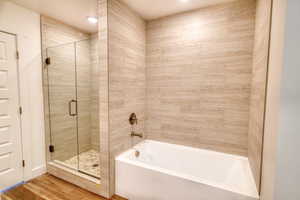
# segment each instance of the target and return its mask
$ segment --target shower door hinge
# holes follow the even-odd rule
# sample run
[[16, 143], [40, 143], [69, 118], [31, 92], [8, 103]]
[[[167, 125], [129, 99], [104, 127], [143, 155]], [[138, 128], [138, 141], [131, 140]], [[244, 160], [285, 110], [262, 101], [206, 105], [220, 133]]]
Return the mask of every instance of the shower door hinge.
[[22, 167], [25, 167], [25, 160], [22, 160]]
[[50, 65], [51, 64], [51, 60], [50, 57], [47, 57], [45, 60], [46, 65]]
[[20, 57], [19, 52], [20, 51], [16, 51], [16, 58], [18, 61]]
[[54, 147], [55, 146], [51, 145], [49, 147], [49, 152], [52, 153], [54, 152]]
[[19, 110], [19, 114], [22, 115], [23, 111], [22, 107], [20, 105]]

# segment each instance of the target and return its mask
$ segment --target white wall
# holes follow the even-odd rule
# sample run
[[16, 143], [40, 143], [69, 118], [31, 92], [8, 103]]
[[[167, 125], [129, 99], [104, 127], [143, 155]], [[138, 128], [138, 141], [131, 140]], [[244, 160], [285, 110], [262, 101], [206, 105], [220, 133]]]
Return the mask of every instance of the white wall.
[[23, 152], [26, 163], [24, 179], [28, 180], [45, 172], [46, 171], [45, 162], [45, 152], [44, 129], [43, 98], [42, 94], [41, 47], [40, 24], [40, 15], [31, 11], [4, 0], [0, 0], [0, 30], [12, 33], [17, 34], [17, 40], [20, 57], [19, 63], [21, 92], [21, 104], [23, 108], [22, 123], [22, 132]]
[[275, 187], [275, 196], [274, 200], [300, 200], [300, 122], [300, 19], [300, 0], [288, 0], [287, 15], [286, 17], [284, 57], [283, 74], [281, 88], [281, 98], [279, 124], [279, 129], [277, 155], [277, 163]]

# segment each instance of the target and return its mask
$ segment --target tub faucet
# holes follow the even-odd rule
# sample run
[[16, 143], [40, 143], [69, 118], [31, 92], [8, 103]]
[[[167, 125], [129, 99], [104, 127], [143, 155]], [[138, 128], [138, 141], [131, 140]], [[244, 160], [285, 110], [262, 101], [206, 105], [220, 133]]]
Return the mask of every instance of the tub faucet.
[[133, 131], [132, 131], [130, 135], [132, 137], [136, 137], [143, 138], [143, 134], [141, 133], [137, 133]]

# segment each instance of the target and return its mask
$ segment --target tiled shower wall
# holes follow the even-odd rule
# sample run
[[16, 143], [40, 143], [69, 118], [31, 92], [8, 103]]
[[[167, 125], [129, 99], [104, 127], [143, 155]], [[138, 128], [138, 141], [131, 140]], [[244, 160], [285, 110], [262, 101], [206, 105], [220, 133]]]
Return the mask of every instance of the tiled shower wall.
[[99, 67], [99, 63], [98, 42], [98, 33], [91, 35], [90, 45], [91, 63], [91, 82], [90, 89], [91, 93], [90, 106], [91, 129], [91, 143], [92, 149], [96, 150], [98, 151], [100, 147], [99, 145], [100, 141], [99, 126], [100, 126], [99, 121], [99, 75], [100, 71]]
[[138, 123], [135, 128], [135, 132], [144, 133], [145, 112], [146, 94], [146, 73], [145, 69], [146, 39], [146, 24], [143, 19], [136, 14], [120, 1], [116, 0], [108, 0], [108, 22], [109, 26], [108, 33], [109, 39], [108, 41], [109, 49], [109, 112], [110, 147], [111, 185], [110, 183], [112, 193], [114, 190], [114, 157], [120, 153], [130, 148], [135, 143], [139, 141], [139, 139], [130, 137], [131, 127], [128, 120], [131, 113], [135, 112], [138, 118]]
[[255, 19], [255, 0], [241, 0], [233, 2], [204, 8], [151, 21], [147, 23], [147, 111], [146, 132], [148, 138], [163, 141], [229, 153], [247, 156], [248, 150], [248, 134], [249, 108], [251, 85], [252, 59]]
[[[265, 17], [269, 17], [268, 8], [256, 7], [256, 0], [239, 0], [224, 4], [199, 9], [146, 22], [138, 16], [119, 0], [99, 0], [99, 12], [100, 61], [101, 65], [100, 70], [100, 121], [102, 176], [102, 182], [110, 195], [114, 193], [114, 157], [132, 146], [136, 141], [132, 142], [129, 136], [130, 130], [128, 123], [128, 117], [131, 112], [136, 112], [140, 121], [137, 131], [145, 133], [147, 138], [190, 146], [246, 156], [252, 159], [253, 169], [256, 181], [259, 182], [259, 170], [254, 171], [261, 154], [248, 152], [253, 150], [261, 152], [262, 148], [259, 143], [255, 144], [254, 135], [249, 134], [249, 122], [256, 114], [250, 113], [251, 89], [254, 96], [256, 88], [251, 88], [255, 78], [252, 77], [253, 67], [253, 57], [255, 26], [255, 12], [266, 13]], [[269, 25], [258, 22], [255, 27], [260, 30]], [[260, 52], [254, 58], [260, 58]], [[262, 55], [267, 55], [265, 50]], [[258, 94], [264, 96], [264, 92]], [[264, 113], [263, 109], [258, 113]], [[263, 133], [258, 131], [261, 137]], [[261, 82], [263, 88], [265, 83]], [[144, 119], [146, 123], [144, 130]]]
[[100, 147], [101, 169], [101, 181], [104, 196], [109, 197], [114, 194], [115, 187], [114, 164], [114, 160], [115, 156], [128, 149], [139, 140], [130, 138], [131, 127], [128, 121], [130, 114], [136, 112], [138, 119], [138, 124], [135, 128], [135, 132], [144, 132], [146, 93], [146, 73], [145, 69], [146, 41], [146, 22], [121, 1], [115, 0], [98, 0], [99, 10], [99, 44], [100, 72], [99, 76], [100, 80], [99, 90], [100, 106], [100, 138], [101, 143]]
[[257, 0], [256, 15], [256, 26], [254, 47], [252, 81], [251, 89], [250, 112], [249, 122], [248, 149], [248, 155], [251, 168], [253, 173], [257, 188], [260, 188], [261, 168], [262, 162], [263, 140], [264, 130], [265, 108], [266, 95], [267, 75], [268, 70], [269, 48], [270, 30], [271, 16], [272, 0]]
[[[50, 56], [52, 62], [48, 69], [44, 68], [44, 91], [46, 122], [46, 131], [50, 136], [50, 121], [51, 125], [51, 129], [52, 143], [55, 147], [55, 151], [52, 155], [52, 159], [56, 159], [62, 161], [77, 155], [77, 143], [76, 120], [68, 115], [68, 101], [76, 98], [75, 91], [75, 49], [73, 41], [87, 40], [77, 43], [76, 48], [77, 79], [78, 113], [78, 133], [79, 151], [83, 152], [92, 148], [98, 148], [99, 144], [99, 139], [95, 136], [96, 128], [99, 128], [97, 117], [94, 113], [98, 107], [96, 94], [92, 93], [96, 89], [92, 87], [97, 81], [94, 76], [91, 79], [91, 73], [96, 70], [96, 52], [92, 52], [96, 49], [96, 44], [92, 43], [98, 38], [94, 37], [91, 41], [85, 39], [90, 39], [90, 34], [85, 33], [77, 29], [47, 17], [42, 17], [42, 46], [44, 59], [46, 56], [46, 48], [48, 48], [48, 56]], [[50, 95], [50, 102], [48, 102], [48, 91]], [[51, 115], [51, 121], [49, 118], [49, 108]]]
[[108, 44], [108, 0], [98, 0], [98, 34], [99, 44], [98, 48], [99, 62], [99, 97], [99, 106], [100, 138], [100, 155], [101, 171], [100, 169], [101, 177], [101, 192], [104, 197], [110, 198], [114, 193], [110, 191], [110, 170], [111, 172], [110, 163], [110, 154], [109, 149], [110, 145], [109, 138], [109, 74], [108, 76], [109, 71]]

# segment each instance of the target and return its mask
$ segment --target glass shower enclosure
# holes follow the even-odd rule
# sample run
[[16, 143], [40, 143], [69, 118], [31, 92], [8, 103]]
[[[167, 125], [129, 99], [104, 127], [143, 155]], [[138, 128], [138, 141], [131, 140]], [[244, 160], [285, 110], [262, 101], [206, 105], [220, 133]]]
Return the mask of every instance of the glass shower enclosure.
[[96, 43], [91, 39], [64, 44], [46, 49], [46, 71], [47, 87], [48, 117], [50, 133], [50, 144], [49, 149], [51, 157], [51, 161], [63, 166], [96, 178], [100, 179], [99, 142], [99, 110], [98, 106], [99, 102], [98, 93], [98, 67], [97, 48]]

